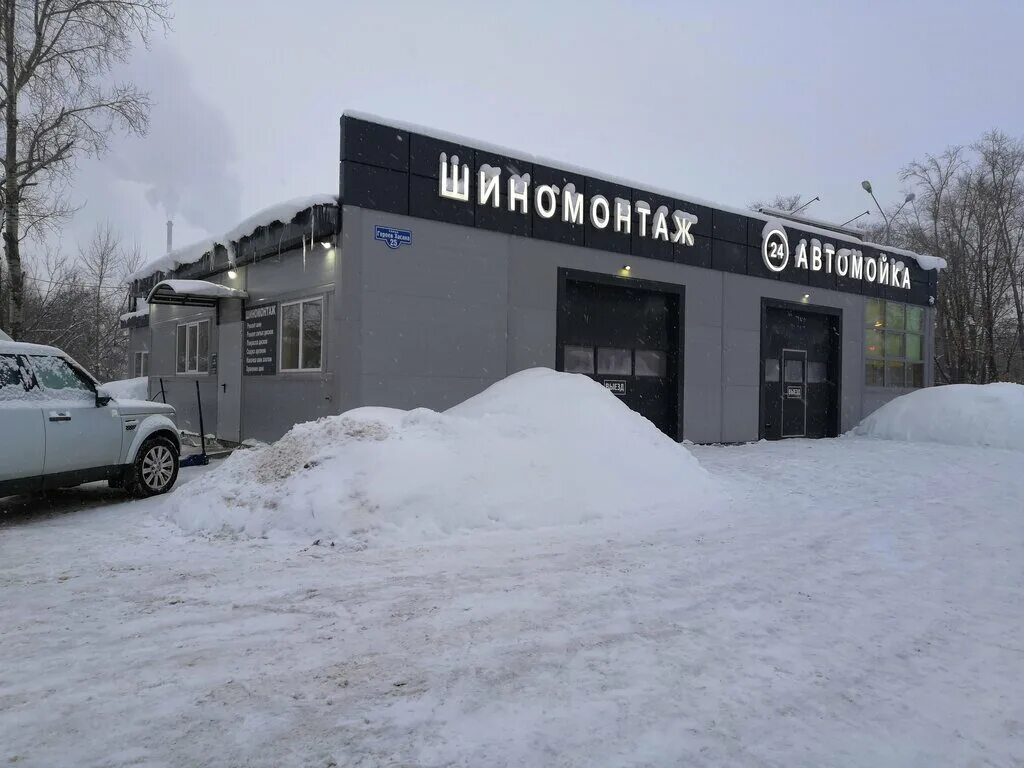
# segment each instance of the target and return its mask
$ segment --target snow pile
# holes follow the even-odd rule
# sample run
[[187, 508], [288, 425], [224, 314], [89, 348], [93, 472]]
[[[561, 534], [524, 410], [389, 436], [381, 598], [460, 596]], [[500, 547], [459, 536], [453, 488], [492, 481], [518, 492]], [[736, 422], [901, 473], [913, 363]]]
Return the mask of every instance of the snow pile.
[[854, 434], [875, 438], [916, 442], [931, 442], [967, 446], [984, 446], [1024, 451], [1024, 386], [1011, 383], [992, 383], [985, 385], [951, 385], [922, 389], [896, 398], [867, 417], [854, 429]]
[[274, 531], [289, 531], [359, 547], [374, 541], [414, 542], [432, 539], [463, 529], [516, 529], [566, 524], [659, 510], [682, 516], [700, 512], [717, 496], [717, 484], [684, 447], [671, 440], [597, 383], [585, 377], [534, 369], [515, 374], [446, 412], [364, 408], [298, 425], [273, 445], [236, 452], [218, 468], [180, 488], [165, 499], [164, 512], [186, 530], [225, 530], [258, 536]]
[[249, 236], [259, 228], [276, 222], [289, 223], [302, 211], [318, 205], [338, 205], [337, 195], [327, 193], [297, 198], [270, 206], [249, 217], [221, 236], [202, 240], [172, 251], [149, 263], [129, 276], [129, 280], [144, 279], [158, 272], [170, 273], [182, 265], [192, 264], [202, 259], [205, 254], [214, 250], [218, 244], [227, 247], [245, 237]]
[[128, 379], [111, 381], [102, 385], [102, 388], [105, 392], [116, 400], [146, 400], [148, 397], [148, 377], [137, 377]]

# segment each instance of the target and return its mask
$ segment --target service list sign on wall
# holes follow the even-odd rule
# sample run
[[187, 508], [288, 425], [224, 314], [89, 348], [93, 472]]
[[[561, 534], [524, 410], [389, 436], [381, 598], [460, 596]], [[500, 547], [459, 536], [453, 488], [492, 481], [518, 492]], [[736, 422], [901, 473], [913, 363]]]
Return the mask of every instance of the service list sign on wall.
[[245, 375], [275, 375], [277, 370], [277, 304], [267, 304], [245, 308], [244, 349], [244, 358], [243, 362]]

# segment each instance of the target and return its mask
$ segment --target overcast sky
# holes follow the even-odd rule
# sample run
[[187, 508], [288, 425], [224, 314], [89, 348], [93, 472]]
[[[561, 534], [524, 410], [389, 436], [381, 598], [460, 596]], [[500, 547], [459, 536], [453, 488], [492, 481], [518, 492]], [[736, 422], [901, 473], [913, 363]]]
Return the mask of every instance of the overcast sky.
[[134, 57], [126, 73], [152, 93], [152, 129], [146, 138], [115, 139], [105, 159], [81, 162], [72, 201], [84, 206], [63, 233], [64, 247], [72, 249], [102, 219], [142, 246], [147, 261], [164, 251], [164, 221], [175, 218], [175, 246], [230, 228], [238, 219], [278, 200], [319, 192], [338, 192], [339, 114], [351, 108], [445, 130], [739, 207], [782, 192], [822, 197], [806, 213], [839, 223], [870, 206], [859, 181], [871, 178], [884, 205], [900, 197], [899, 170], [906, 162], [954, 144], [969, 144], [991, 127], [1024, 136], [1024, 69], [1019, 62], [1024, 3], [874, 0], [840, 3], [711, 1], [545, 2], [346, 2], [338, 0], [175, 0], [173, 30]]

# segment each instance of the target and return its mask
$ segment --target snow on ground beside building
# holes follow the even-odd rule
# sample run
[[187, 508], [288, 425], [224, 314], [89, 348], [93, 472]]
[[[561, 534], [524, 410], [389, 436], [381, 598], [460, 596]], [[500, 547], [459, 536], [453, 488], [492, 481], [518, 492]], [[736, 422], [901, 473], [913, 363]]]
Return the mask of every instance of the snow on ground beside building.
[[515, 766], [918, 766], [1019, 765], [1024, 759], [1024, 695], [1020, 687], [1024, 477], [1019, 452], [849, 438], [690, 449], [713, 476], [730, 479], [732, 495], [711, 513], [666, 517], [637, 510], [584, 525], [485, 531], [412, 545], [387, 545], [356, 552], [292, 541], [187, 534], [153, 514], [157, 499], [81, 510], [91, 496], [115, 498], [105, 486], [51, 494], [52, 512], [36, 501], [0, 501], [0, 719], [0, 763], [22, 766], [105, 765], [375, 766], [380, 765]]
[[993, 383], [985, 385], [949, 385], [918, 390], [892, 400], [864, 419], [853, 432], [858, 435], [898, 441], [944, 443], [949, 445], [980, 446], [1024, 450], [1024, 386], [1011, 383]]
[[113, 381], [102, 384], [102, 388], [111, 396], [115, 399], [148, 400], [148, 377], [137, 377], [133, 378]]
[[164, 504], [167, 515], [186, 530], [229, 531], [255, 536], [284, 531], [332, 540], [354, 549], [389, 541], [425, 541], [466, 529], [534, 528], [658, 510], [678, 514], [703, 514], [719, 495], [718, 486], [683, 446], [672, 441], [589, 377], [535, 369], [512, 375], [473, 398], [443, 413], [420, 408], [409, 412], [383, 408], [363, 408], [296, 426], [277, 443], [233, 454], [220, 468], [173, 493]]

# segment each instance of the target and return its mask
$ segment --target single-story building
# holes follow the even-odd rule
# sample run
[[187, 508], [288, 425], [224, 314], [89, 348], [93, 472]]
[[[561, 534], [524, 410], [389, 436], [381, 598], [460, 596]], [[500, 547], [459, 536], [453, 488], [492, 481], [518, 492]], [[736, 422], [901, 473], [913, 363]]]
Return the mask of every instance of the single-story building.
[[200, 398], [206, 430], [227, 441], [276, 439], [295, 423], [365, 405], [446, 409], [516, 371], [540, 365], [592, 377], [677, 440], [716, 442], [837, 435], [898, 394], [933, 383], [933, 312], [940, 260], [864, 241], [858, 232], [778, 212], [731, 209], [676, 192], [654, 189], [518, 152], [361, 114], [347, 113], [341, 118], [340, 192], [286, 202], [255, 215], [221, 237], [169, 253], [135, 273], [132, 293], [145, 304], [128, 317], [132, 372], [150, 377], [150, 394], [176, 405], [183, 427], [197, 430]]

